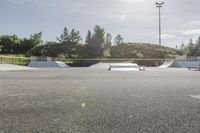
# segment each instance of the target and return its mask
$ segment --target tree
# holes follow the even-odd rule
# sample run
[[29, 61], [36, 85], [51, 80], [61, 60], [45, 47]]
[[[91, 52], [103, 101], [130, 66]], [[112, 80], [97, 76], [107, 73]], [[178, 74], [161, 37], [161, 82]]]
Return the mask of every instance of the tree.
[[104, 47], [106, 47], [106, 48], [111, 46], [112, 44], [112, 38], [111, 34], [107, 33], [106, 35], [105, 44], [104, 42]]
[[57, 36], [57, 40], [61, 43], [67, 42], [70, 43], [79, 43], [81, 40], [81, 38], [79, 34], [79, 31], [77, 31], [74, 29], [72, 29], [69, 33], [69, 30], [65, 27], [63, 31], [63, 32], [59, 38]]
[[79, 31], [77, 31], [74, 29], [72, 29], [69, 33], [69, 30], [65, 27], [63, 32], [60, 37], [59, 39], [57, 36], [57, 39], [60, 43], [59, 48], [60, 46], [61, 51], [65, 56], [66, 57], [74, 57], [72, 56], [76, 55], [76, 50], [77, 46], [81, 40], [81, 38], [79, 34]]
[[20, 45], [20, 46], [14, 48], [17, 49], [18, 49], [17, 52], [23, 54], [25, 54], [32, 49], [38, 46], [39, 46], [43, 45], [42, 34], [42, 32], [38, 32], [40, 33], [35, 33], [31, 35], [30, 36], [29, 40], [28, 38], [24, 38]]
[[45, 56], [56, 57], [62, 54], [61, 50], [62, 51], [61, 47], [58, 47], [58, 43], [56, 42], [47, 42], [43, 45], [40, 45], [33, 48], [25, 54], [28, 56], [33, 56], [31, 55], [36, 56]]
[[94, 29], [94, 33], [92, 37], [92, 39], [96, 45], [97, 45], [102, 48], [103, 48], [103, 44], [105, 43], [105, 30], [101, 27], [98, 25], [96, 25]]
[[188, 56], [194, 56], [195, 54], [194, 45], [196, 44], [194, 44], [192, 39], [190, 39], [190, 41], [188, 45], [187, 57]]
[[124, 40], [120, 34], [119, 34], [115, 37], [114, 42], [115, 43], [113, 44], [118, 45], [122, 44]]
[[194, 47], [195, 47], [194, 50], [195, 54], [193, 55], [198, 56], [200, 56], [200, 37], [198, 37], [198, 39]]
[[42, 32], [38, 32], [40, 33], [36, 33], [30, 36], [30, 40], [34, 46], [42, 45], [43, 43], [42, 36]]
[[96, 25], [94, 29], [94, 33], [92, 35], [90, 31], [88, 33], [86, 39], [86, 44], [85, 48], [86, 46], [85, 50], [86, 54], [84, 54], [88, 57], [93, 57], [91, 58], [98, 57], [102, 57], [103, 55], [103, 49], [105, 41], [105, 32], [103, 28], [102, 28], [98, 25]]
[[91, 40], [92, 34], [90, 30], [89, 29], [85, 40], [86, 44], [89, 44]]
[[15, 35], [9, 36], [11, 35], [4, 35], [0, 37], [0, 41], [1, 51], [3, 53], [13, 53], [13, 46], [20, 45], [20, 41], [22, 41]]
[[5, 35], [0, 37], [0, 46], [1, 46], [0, 48], [2, 53], [6, 53], [19, 54], [24, 54], [33, 48], [33, 47], [43, 44], [42, 35], [42, 33], [40, 32], [38, 33], [34, 33], [36, 34], [31, 35], [29, 39], [25, 38], [23, 39], [19, 38], [15, 35], [9, 36], [11, 35]]
[[183, 42], [179, 47], [179, 50], [181, 55], [185, 55], [187, 51], [187, 48]]

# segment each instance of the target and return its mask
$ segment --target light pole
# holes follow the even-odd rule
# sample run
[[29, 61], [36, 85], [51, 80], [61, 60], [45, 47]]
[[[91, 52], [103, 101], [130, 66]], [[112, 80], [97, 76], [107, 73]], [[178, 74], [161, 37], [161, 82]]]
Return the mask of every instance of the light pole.
[[156, 2], [155, 4], [158, 9], [159, 7], [159, 45], [163, 44], [162, 43], [161, 36], [161, 8], [164, 4], [164, 2]]

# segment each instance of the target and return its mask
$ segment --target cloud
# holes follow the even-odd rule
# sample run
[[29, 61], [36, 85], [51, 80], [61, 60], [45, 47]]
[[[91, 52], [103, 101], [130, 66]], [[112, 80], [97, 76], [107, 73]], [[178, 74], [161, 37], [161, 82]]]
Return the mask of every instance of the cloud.
[[163, 34], [161, 36], [162, 39], [171, 39], [175, 38], [175, 35]]
[[126, 17], [123, 13], [120, 17], [120, 20], [123, 21], [124, 21]]
[[186, 36], [193, 35], [200, 35], [200, 29], [194, 29], [192, 30], [188, 30], [184, 32], [184, 35], [188, 35]]
[[193, 20], [189, 21], [189, 24], [199, 26], [200, 24], [200, 20], [198, 18], [197, 20]]

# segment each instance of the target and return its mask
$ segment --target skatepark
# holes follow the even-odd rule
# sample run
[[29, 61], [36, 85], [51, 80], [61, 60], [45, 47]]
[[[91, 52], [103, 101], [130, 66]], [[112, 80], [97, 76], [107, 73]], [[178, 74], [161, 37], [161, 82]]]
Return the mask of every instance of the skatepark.
[[200, 22], [199, 11], [200, 0], [185, 0], [179, 1], [175, 0], [108, 0], [104, 1], [100, 0], [68, 0], [1, 0], [0, 8], [1, 12], [0, 49], [0, 133], [200, 133]]
[[[69, 66], [65, 63], [61, 61], [51, 61], [51, 57], [50, 59], [42, 61], [32, 60], [29, 62], [27, 66], [16, 65], [10, 64], [0, 64], [0, 71], [19, 70], [29, 69], [44, 68], [67, 68], [71, 67]], [[141, 70], [140, 67], [144, 67], [141, 69], [144, 69], [149, 66], [141, 66], [135, 63], [130, 63], [122, 62], [118, 61], [118, 63], [106, 62], [99, 61], [99, 63], [94, 64], [90, 66], [89, 67], [89, 68], [94, 69], [94, 68], [99, 69], [111, 70], [122, 71], [137, 71]], [[156, 69], [161, 68], [187, 68], [192, 67], [190, 68], [195, 68], [199, 69], [200, 64], [200, 60], [181, 60], [171, 59], [167, 59], [162, 62], [164, 63], [157, 67], [153, 67]]]

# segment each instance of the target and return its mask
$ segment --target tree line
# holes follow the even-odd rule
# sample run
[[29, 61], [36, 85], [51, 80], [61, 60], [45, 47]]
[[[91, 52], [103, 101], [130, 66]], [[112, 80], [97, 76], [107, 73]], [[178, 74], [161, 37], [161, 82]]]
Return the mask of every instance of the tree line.
[[17, 37], [17, 35], [4, 35], [0, 36], [0, 53], [5, 54], [25, 54], [34, 47], [36, 47], [43, 44], [42, 35], [42, 33], [40, 32], [38, 33], [36, 33], [32, 35], [30, 35], [30, 38], [26, 38], [20, 39], [22, 38]]
[[183, 43], [180, 45], [179, 50], [181, 54], [181, 55], [185, 55], [191, 57], [195, 57], [200, 56], [200, 37], [199, 36], [195, 43], [193, 40], [194, 39], [190, 39], [189, 43], [187, 45]]
[[31, 34], [29, 38], [20, 38], [16, 36], [18, 35], [4, 35], [0, 36], [0, 53], [5, 54], [23, 54], [27, 56], [48, 56], [53, 57], [74, 58], [78, 57], [95, 58], [100, 58], [105, 56], [104, 51], [110, 47], [112, 46], [112, 44], [118, 45], [122, 44], [124, 40], [123, 39], [121, 35], [117, 35], [114, 39], [113, 43], [112, 40], [112, 36], [110, 33], [106, 33], [104, 29], [100, 25], [96, 25], [92, 31], [89, 30], [86, 36], [85, 41], [83, 44], [83, 40], [80, 35], [79, 31], [78, 31], [74, 29], [69, 30], [69, 29], [65, 27], [62, 34], [58, 37], [56, 38], [58, 42], [44, 42], [42, 39], [42, 32], [36, 33], [32, 35]]

